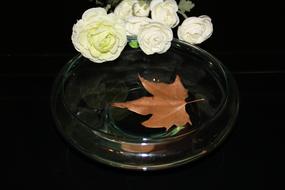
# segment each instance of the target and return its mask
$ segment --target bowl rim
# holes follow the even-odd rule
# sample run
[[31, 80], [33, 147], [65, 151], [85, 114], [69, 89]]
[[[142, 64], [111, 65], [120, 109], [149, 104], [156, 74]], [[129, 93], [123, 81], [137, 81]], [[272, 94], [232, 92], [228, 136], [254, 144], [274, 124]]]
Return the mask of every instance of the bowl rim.
[[[92, 130], [95, 135], [99, 136], [105, 140], [117, 143], [126, 143], [135, 145], [144, 143], [151, 144], [156, 145], [154, 144], [168, 143], [173, 141], [178, 140], [184, 137], [200, 131], [207, 126], [220, 115], [226, 106], [228, 102], [229, 98], [229, 94], [230, 84], [233, 84], [234, 90], [238, 92], [237, 86], [234, 79], [231, 74], [219, 59], [218, 59], [210, 53], [203, 49], [197, 46], [178, 39], [174, 38], [171, 44], [175, 43], [184, 45], [194, 49], [200, 53], [198, 54], [205, 56], [214, 63], [222, 74], [225, 85], [225, 89], [226, 95], [223, 101], [218, 108], [212, 118], [208, 120], [204, 123], [196, 130], [191, 130], [185, 133], [179, 135], [160, 138], [155, 138], [145, 137], [133, 139], [131, 138], [127, 139], [120, 136], [115, 136], [111, 134], [99, 130], [93, 129]], [[70, 70], [76, 68], [75, 64], [77, 60], [78, 60], [84, 57], [80, 54], [78, 54], [68, 61], [61, 70], [56, 78], [55, 83], [61, 82], [62, 84], [58, 86], [63, 87], [67, 77], [64, 74], [69, 72]], [[65, 109], [74, 119], [85, 127], [91, 130], [89, 124], [84, 121], [76, 116], [76, 114], [72, 112], [64, 100], [64, 96], [61, 96], [61, 100], [63, 103]], [[55, 88], [57, 85], [54, 85], [52, 94], [55, 94], [56, 90]], [[239, 109], [237, 108], [235, 112], [235, 118], [232, 119], [235, 120]], [[53, 113], [54, 117], [57, 116]], [[238, 93], [235, 94], [238, 96]]]

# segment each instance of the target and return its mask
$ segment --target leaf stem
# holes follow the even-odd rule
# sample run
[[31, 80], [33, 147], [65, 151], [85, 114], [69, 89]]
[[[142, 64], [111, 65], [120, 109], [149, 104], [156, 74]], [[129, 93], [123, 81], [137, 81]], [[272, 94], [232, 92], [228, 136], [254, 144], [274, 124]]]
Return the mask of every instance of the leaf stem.
[[191, 103], [202, 101], [205, 101], [205, 99], [203, 98], [195, 100], [187, 102], [186, 103], [186, 104]]

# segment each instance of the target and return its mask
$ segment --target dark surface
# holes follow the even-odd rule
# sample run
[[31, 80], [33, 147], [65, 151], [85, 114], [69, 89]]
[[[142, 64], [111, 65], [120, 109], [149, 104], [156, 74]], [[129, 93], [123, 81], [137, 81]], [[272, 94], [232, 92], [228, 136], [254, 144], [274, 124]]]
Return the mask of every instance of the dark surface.
[[[201, 160], [173, 169], [155, 172], [133, 172], [111, 168], [89, 160], [67, 145], [56, 131], [51, 115], [50, 106], [50, 96], [52, 84], [56, 75], [64, 64], [76, 54], [69, 39], [72, 25], [85, 9], [92, 6], [91, 2], [87, 1], [64, 2], [60, 5], [56, 6], [51, 2], [46, 1], [37, 8], [22, 9], [18, 5], [13, 11], [19, 10], [18, 14], [25, 17], [24, 21], [30, 20], [30, 23], [19, 22], [17, 26], [8, 20], [8, 31], [4, 30], [5, 38], [8, 34], [14, 37], [12, 42], [7, 36], [2, 42], [1, 53], [0, 85], [1, 89], [0, 100], [1, 112], [1, 138], [4, 151], [2, 158], [4, 180], [9, 186], [20, 185], [24, 187], [65, 187], [97, 189], [101, 188], [148, 189], [152, 187], [159, 189], [250, 189], [266, 189], [266, 184], [273, 188], [283, 181], [279, 179], [282, 164], [281, 159], [284, 149], [281, 145], [285, 102], [284, 98], [285, 66], [284, 60], [285, 50], [282, 36], [281, 21], [276, 18], [282, 18], [281, 7], [272, 1], [265, 4], [255, 1], [250, 3], [223, 1], [216, 2], [208, 1], [209, 5], [204, 1], [197, 2], [195, 15], [206, 14], [210, 15], [216, 22], [215, 31], [212, 38], [200, 46], [212, 53], [224, 63], [234, 75], [240, 90], [240, 113], [235, 128], [220, 148]], [[36, 15], [42, 22], [31, 20]], [[25, 5], [35, 5], [36, 3], [25, 2]], [[19, 29], [21, 28], [21, 35], [16, 35]]]
[[[146, 173], [140, 172], [129, 172], [108, 167], [89, 160], [68, 146], [56, 131], [51, 115], [49, 104], [50, 93], [53, 80], [60, 66], [70, 58], [66, 56], [15, 56], [2, 58], [15, 63], [26, 61], [26, 73], [16, 71], [22, 66], [13, 69], [14, 73], [1, 73], [0, 77], [1, 93], [0, 100], [2, 121], [6, 121], [1, 125], [6, 131], [1, 135], [7, 150], [6, 159], [6, 176], [11, 184], [35, 185], [39, 183], [53, 186], [57, 184], [66, 187], [96, 187], [101, 184], [110, 187], [125, 187], [126, 189], [145, 188], [151, 185], [160, 186], [171, 189], [185, 185], [193, 187], [212, 187], [217, 190], [219, 187], [232, 188], [232, 183], [238, 189], [243, 187], [262, 188], [269, 181], [265, 180], [271, 169], [275, 171], [274, 164], [278, 167], [282, 150], [280, 147], [282, 135], [281, 130], [284, 111], [278, 111], [285, 107], [283, 84], [285, 77], [285, 71], [248, 71], [244, 72], [232, 70], [239, 86], [241, 99], [239, 116], [235, 127], [231, 134], [218, 150], [201, 160], [178, 168], [157, 172]], [[38, 72], [29, 72], [29, 66], [36, 68]], [[270, 176], [275, 174], [270, 172]]]

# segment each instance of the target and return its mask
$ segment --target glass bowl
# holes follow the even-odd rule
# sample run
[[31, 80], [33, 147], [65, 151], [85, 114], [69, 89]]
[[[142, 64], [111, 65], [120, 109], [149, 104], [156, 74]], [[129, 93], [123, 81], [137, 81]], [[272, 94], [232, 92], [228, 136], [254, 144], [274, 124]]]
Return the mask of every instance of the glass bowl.
[[[133, 49], [127, 46], [117, 60], [100, 64], [94, 63], [79, 55], [70, 60], [61, 70], [54, 83], [51, 100], [51, 107], [57, 128], [64, 138], [74, 147], [88, 157], [108, 165], [121, 168], [141, 170], [154, 170], [174, 167], [197, 159], [207, 154], [216, 148], [224, 139], [232, 128], [238, 113], [239, 103], [237, 86], [232, 76], [222, 63], [209, 53], [202, 49], [184, 42], [174, 39], [171, 48], [164, 54], [145, 55], [140, 49]], [[147, 120], [151, 115], [143, 116], [130, 111], [112, 106], [112, 102], [122, 102], [137, 99], [144, 96], [149, 96], [148, 92], [142, 86], [138, 78], [139, 75], [149, 81], [157, 82], [172, 83], [179, 74], [183, 85], [188, 91], [188, 100], [204, 98], [204, 101], [186, 105], [186, 111], [191, 117], [192, 125], [178, 126], [172, 126], [168, 131], [163, 128], [145, 128], [140, 122]]]

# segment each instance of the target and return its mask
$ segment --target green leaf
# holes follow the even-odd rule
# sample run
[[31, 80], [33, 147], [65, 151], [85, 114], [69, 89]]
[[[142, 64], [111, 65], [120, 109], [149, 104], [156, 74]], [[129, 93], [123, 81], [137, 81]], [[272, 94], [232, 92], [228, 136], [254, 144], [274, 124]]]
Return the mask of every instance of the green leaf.
[[101, 6], [104, 5], [104, 1], [102, 0], [96, 0], [95, 3], [97, 6]]
[[173, 130], [169, 132], [167, 136], [173, 136], [180, 132], [181, 130], [185, 128], [185, 126], [183, 125], [179, 126], [176, 126]]
[[132, 40], [129, 42], [129, 46], [135, 49], [139, 47], [139, 44], [137, 40]]
[[188, 0], [180, 0], [178, 7], [179, 7], [180, 12], [184, 13], [186, 12], [190, 12], [191, 9], [194, 8], [195, 5], [192, 1]]
[[112, 8], [114, 8], [122, 1], [120, 0], [108, 0], [107, 3], [108, 4], [110, 4]]

